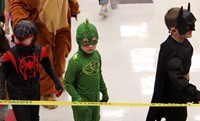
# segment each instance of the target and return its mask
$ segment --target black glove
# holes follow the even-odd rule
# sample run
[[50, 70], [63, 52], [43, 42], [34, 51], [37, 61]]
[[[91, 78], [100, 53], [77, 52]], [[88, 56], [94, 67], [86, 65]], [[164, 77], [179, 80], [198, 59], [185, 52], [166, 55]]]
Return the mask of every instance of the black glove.
[[76, 20], [77, 22], [78, 18], [77, 20], [77, 15], [71, 15], [72, 18], [73, 16]]
[[109, 98], [107, 91], [108, 90], [104, 90], [103, 92], [102, 90], [102, 100], [99, 101], [101, 102], [108, 102]]

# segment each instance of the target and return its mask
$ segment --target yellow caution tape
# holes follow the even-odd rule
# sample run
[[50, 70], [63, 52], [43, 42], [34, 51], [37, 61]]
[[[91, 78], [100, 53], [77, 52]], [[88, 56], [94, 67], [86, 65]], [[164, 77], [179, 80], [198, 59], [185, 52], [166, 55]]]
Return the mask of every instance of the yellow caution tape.
[[160, 107], [177, 107], [194, 106], [200, 106], [200, 104], [195, 104], [189, 103], [185, 104], [171, 103], [134, 103], [118, 102], [75, 102], [59, 101], [41, 101], [25, 100], [0, 100], [0, 105], [2, 104], [19, 105], [52, 105], [69, 106], [136, 106], [134, 107], [138, 106], [142, 106], [145, 107], [143, 106]]

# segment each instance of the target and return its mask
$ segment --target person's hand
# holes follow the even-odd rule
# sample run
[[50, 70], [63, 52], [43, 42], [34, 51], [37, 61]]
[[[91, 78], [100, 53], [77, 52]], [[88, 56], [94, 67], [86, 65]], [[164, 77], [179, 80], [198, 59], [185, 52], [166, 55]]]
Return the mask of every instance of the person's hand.
[[76, 99], [72, 102], [81, 102], [82, 100], [82, 98], [80, 97]]
[[56, 90], [55, 92], [57, 98], [58, 97], [62, 94], [63, 90], [63, 88], [61, 84], [59, 83], [58, 82], [55, 86]]
[[78, 21], [77, 16], [78, 15], [71, 15], [71, 17], [74, 17], [76, 21]]
[[106, 90], [102, 92], [102, 100], [99, 101], [101, 102], [108, 102], [109, 98], [107, 91], [108, 90]]
[[77, 15], [80, 14], [79, 5], [78, 1], [76, 0], [69, 0], [69, 4], [71, 15], [72, 18], [73, 16], [76, 20], [77, 22], [78, 18], [77, 20]]
[[56, 97], [60, 97], [61, 93], [62, 95], [63, 90], [56, 90], [55, 93]]

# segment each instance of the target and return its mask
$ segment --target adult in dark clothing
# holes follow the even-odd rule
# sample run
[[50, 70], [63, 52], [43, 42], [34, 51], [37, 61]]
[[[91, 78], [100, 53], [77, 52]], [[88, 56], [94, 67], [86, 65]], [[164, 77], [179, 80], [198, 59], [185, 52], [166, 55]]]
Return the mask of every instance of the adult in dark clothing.
[[[184, 7], [178, 8], [174, 7], [168, 10], [165, 16], [165, 23], [168, 29], [171, 34], [166, 40], [166, 41], [161, 44], [157, 66], [156, 78], [155, 80], [154, 91], [151, 103], [183, 103], [192, 102], [197, 103], [200, 99], [200, 91], [197, 90], [195, 85], [191, 84], [189, 81], [189, 73], [191, 64], [191, 60], [193, 53], [193, 48], [187, 38], [192, 38], [192, 33], [195, 29], [195, 23], [196, 19], [190, 11], [190, 4], [188, 4], [188, 10], [182, 8]], [[147, 121], [160, 121], [163, 117], [168, 121], [186, 121], [187, 117], [187, 107], [150, 107], [146, 120]]]
[[[2, 66], [5, 78], [6, 78], [7, 82], [7, 87], [10, 101], [11, 100], [40, 100], [40, 77], [39, 68], [40, 64], [43, 66], [47, 74], [51, 77], [55, 84], [55, 87], [57, 91], [56, 96], [60, 96], [63, 90], [63, 89], [59, 80], [58, 79], [56, 74], [52, 67], [48, 56], [45, 48], [41, 46], [38, 45], [38, 46], [34, 44], [37, 38], [37, 29], [34, 23], [30, 21], [26, 20], [21, 20], [21, 21], [17, 23], [14, 29], [14, 39], [16, 46], [7, 51], [4, 56]], [[12, 105], [14, 112], [17, 121], [39, 121], [39, 105]], [[0, 95], [0, 100], [3, 94], [1, 92]]]

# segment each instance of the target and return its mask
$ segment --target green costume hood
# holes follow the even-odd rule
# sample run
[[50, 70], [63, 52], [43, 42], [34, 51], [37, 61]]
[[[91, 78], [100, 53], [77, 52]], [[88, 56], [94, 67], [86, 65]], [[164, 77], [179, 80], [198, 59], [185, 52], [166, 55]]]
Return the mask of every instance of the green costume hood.
[[81, 46], [83, 45], [87, 46], [88, 45], [93, 45], [98, 43], [98, 37], [99, 39], [98, 34], [96, 27], [92, 24], [90, 23], [89, 22], [87, 18], [83, 23], [78, 26], [77, 31], [76, 38], [77, 44]]

